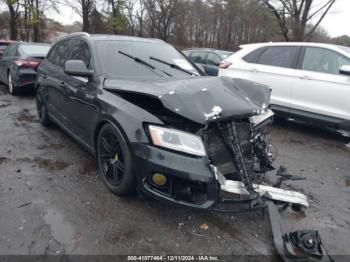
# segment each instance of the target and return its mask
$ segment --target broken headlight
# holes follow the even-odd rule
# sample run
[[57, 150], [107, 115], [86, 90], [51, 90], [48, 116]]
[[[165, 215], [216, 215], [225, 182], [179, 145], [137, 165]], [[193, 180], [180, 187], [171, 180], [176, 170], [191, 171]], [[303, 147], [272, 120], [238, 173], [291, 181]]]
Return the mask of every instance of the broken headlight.
[[173, 129], [158, 126], [154, 126], [150, 125], [149, 130], [153, 144], [159, 146], [170, 149], [194, 155], [201, 156], [205, 156], [206, 154], [204, 146], [202, 140], [199, 136], [195, 135], [185, 132]]

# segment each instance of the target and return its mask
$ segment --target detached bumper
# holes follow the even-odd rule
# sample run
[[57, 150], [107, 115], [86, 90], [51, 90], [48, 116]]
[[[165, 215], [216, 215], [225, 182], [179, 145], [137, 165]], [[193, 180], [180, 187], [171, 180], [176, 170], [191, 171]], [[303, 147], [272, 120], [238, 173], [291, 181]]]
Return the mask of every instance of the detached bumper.
[[[236, 195], [248, 196], [250, 195], [242, 182], [238, 181], [228, 180], [214, 167], [209, 165], [208, 159], [204, 157], [193, 157], [165, 150], [146, 144], [135, 143], [131, 146], [135, 163], [135, 173], [137, 177], [139, 189], [144, 193], [156, 199], [165, 201], [194, 208], [205, 209], [214, 208], [217, 204], [222, 203], [219, 192], [224, 191]], [[270, 186], [253, 184], [254, 189], [259, 197], [269, 200], [273, 200], [284, 203], [295, 204], [306, 208], [309, 206], [307, 198], [304, 194]], [[155, 185], [152, 181], [152, 174], [163, 174], [167, 179], [167, 183], [162, 186]]]
[[[208, 163], [208, 159], [204, 157], [195, 157], [181, 154], [161, 149], [147, 144], [133, 143], [131, 147], [133, 154], [135, 166], [134, 171], [137, 177], [139, 189], [144, 193], [159, 200], [190, 207], [202, 209], [208, 209], [215, 204], [219, 197], [220, 187], [212, 172]], [[154, 173], [162, 174], [167, 177], [167, 184], [163, 186], [158, 186], [153, 183], [151, 178]]]

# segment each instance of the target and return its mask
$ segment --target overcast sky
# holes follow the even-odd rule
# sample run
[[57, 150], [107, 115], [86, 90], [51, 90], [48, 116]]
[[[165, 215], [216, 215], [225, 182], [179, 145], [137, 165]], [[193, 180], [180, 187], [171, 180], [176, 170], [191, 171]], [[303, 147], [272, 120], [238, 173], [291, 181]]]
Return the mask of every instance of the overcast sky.
[[[337, 0], [330, 11], [324, 19], [321, 24], [322, 27], [327, 30], [330, 36], [334, 37], [344, 35], [350, 35], [350, 0]], [[60, 6], [60, 13], [58, 14], [52, 10], [47, 14], [47, 16], [58, 21], [63, 24], [70, 24], [76, 21], [81, 21], [81, 18], [76, 14], [70, 8], [66, 6]], [[321, 1], [317, 0], [314, 2]]]

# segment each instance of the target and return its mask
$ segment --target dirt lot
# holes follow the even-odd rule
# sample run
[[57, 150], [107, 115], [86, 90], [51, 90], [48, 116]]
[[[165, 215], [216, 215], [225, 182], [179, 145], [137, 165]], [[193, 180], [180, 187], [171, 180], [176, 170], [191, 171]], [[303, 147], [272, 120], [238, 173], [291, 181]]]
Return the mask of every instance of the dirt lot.
[[[261, 213], [229, 214], [219, 214], [208, 212], [201, 212], [179, 207], [171, 207], [152, 200], [140, 200], [135, 196], [120, 198], [110, 193], [104, 186], [98, 174], [96, 161], [68, 136], [56, 127], [47, 129], [41, 126], [36, 119], [35, 100], [33, 96], [13, 97], [9, 95], [4, 87], [0, 87], [0, 232], [0, 254], [179, 254], [240, 255], [271, 254], [275, 253], [267, 217]], [[332, 133], [294, 123], [288, 123], [273, 126], [271, 132], [274, 145], [278, 148], [279, 154], [276, 165], [285, 164], [293, 174], [307, 177], [307, 181], [300, 181], [289, 183], [290, 187], [308, 194], [311, 206], [304, 214], [296, 213], [288, 209], [282, 214], [289, 228], [299, 229], [310, 228], [319, 230], [326, 246], [331, 254], [350, 254], [350, 149], [344, 145], [350, 140]]]

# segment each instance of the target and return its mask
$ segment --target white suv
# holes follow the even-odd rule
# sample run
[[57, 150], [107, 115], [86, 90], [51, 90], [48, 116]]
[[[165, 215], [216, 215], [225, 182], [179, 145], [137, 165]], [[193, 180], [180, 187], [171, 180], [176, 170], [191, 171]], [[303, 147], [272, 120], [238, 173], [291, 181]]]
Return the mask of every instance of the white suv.
[[227, 76], [237, 78], [247, 79], [270, 86], [272, 88], [271, 103], [271, 108], [279, 115], [304, 120], [312, 120], [316, 123], [333, 127], [342, 130], [350, 131], [350, 48], [341, 46], [315, 43], [292, 43], [267, 43], [243, 45], [241, 50], [224, 60], [220, 65], [219, 76]]

